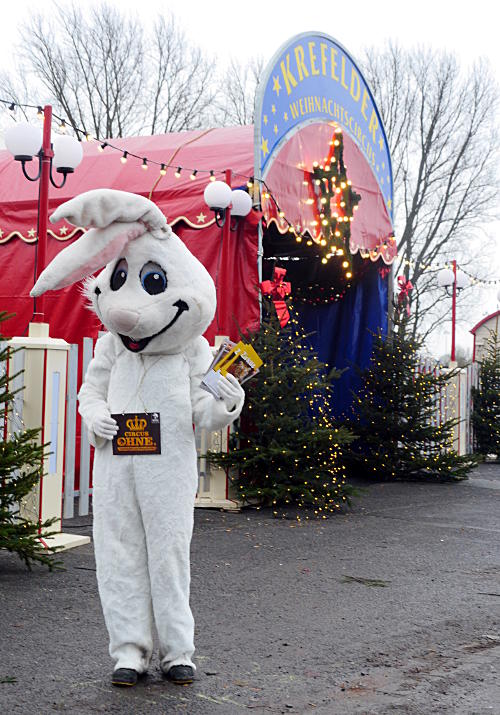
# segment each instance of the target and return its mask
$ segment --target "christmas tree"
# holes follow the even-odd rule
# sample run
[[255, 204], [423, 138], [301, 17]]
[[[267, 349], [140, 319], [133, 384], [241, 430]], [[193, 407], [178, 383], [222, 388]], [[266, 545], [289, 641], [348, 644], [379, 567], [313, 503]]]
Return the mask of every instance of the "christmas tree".
[[264, 298], [262, 323], [259, 332], [245, 337], [253, 346], [264, 362], [259, 374], [245, 385], [246, 402], [239, 426], [233, 435], [229, 453], [208, 454], [210, 460], [231, 470], [234, 485], [242, 502], [259, 507], [271, 506], [275, 516], [298, 515], [304, 509], [320, 517], [325, 517], [348, 503], [355, 490], [346, 484], [342, 456], [342, 446], [354, 438], [347, 429], [335, 425], [331, 414], [332, 382], [336, 374], [320, 362], [294, 316], [282, 327], [272, 302]]
[[499, 461], [500, 457], [500, 346], [498, 332], [490, 331], [484, 349], [484, 356], [479, 362], [479, 388], [472, 388], [473, 409], [472, 416], [475, 444], [477, 452], [484, 456], [494, 454]]
[[[38, 518], [29, 520], [20, 515], [20, 509], [29, 494], [41, 478], [43, 471], [44, 446], [39, 444], [41, 429], [24, 429], [20, 423], [15, 433], [9, 433], [8, 425], [16, 422], [17, 417], [13, 413], [13, 398], [16, 393], [12, 391], [10, 385], [16, 375], [8, 375], [7, 364], [10, 350], [7, 346], [5, 339], [0, 332], [0, 425], [2, 441], [0, 443], [0, 548], [17, 553], [29, 569], [34, 561], [48, 566], [51, 571], [57, 564], [52, 558], [53, 549], [43, 547], [40, 542], [40, 535], [43, 529], [44, 537], [52, 535], [48, 531], [54, 519], [41, 523]], [[6, 312], [0, 312], [0, 323], [10, 317]]]
[[453, 448], [453, 433], [457, 420], [453, 418], [438, 418], [438, 404], [443, 390], [452, 389], [450, 382], [457, 372], [440, 373], [421, 369], [419, 354], [421, 342], [406, 335], [407, 317], [400, 304], [395, 309], [395, 325], [390, 335], [384, 335], [380, 330], [374, 337], [372, 357], [367, 368], [359, 372], [361, 379], [361, 388], [354, 398], [351, 416], [346, 423], [360, 437], [346, 457], [349, 473], [381, 480], [422, 478], [442, 481], [464, 479], [477, 461], [471, 456], [460, 456]]

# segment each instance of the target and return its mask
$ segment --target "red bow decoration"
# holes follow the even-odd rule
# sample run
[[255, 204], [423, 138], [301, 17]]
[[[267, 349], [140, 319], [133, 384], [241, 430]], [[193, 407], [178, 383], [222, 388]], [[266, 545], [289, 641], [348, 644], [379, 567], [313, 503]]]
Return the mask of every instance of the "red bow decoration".
[[387, 275], [391, 272], [391, 268], [387, 267], [382, 267], [379, 269], [379, 273], [382, 279], [385, 279]]
[[291, 293], [291, 283], [283, 281], [286, 274], [286, 269], [275, 266], [274, 271], [273, 281], [268, 280], [261, 282], [261, 289], [263, 294], [268, 295], [272, 298], [282, 329], [288, 323], [290, 316], [287, 305], [284, 298]]
[[397, 280], [398, 280], [399, 289], [400, 291], [398, 297], [398, 303], [401, 304], [406, 298], [408, 301], [406, 305], [406, 311], [408, 316], [410, 315], [409, 298], [409, 293], [414, 288], [410, 280], [406, 280], [404, 276], [399, 276]]

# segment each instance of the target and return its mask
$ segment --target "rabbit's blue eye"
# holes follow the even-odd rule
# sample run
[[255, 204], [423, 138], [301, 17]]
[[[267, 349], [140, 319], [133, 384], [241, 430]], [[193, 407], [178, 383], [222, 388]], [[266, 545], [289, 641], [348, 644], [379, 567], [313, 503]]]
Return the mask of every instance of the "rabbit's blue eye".
[[142, 286], [147, 293], [151, 295], [155, 295], [164, 292], [167, 286], [167, 280], [165, 272], [159, 265], [149, 261], [142, 269], [140, 274], [140, 278]]
[[126, 281], [128, 273], [128, 265], [126, 259], [121, 259], [116, 266], [111, 277], [110, 286], [113, 291], [116, 291], [123, 286]]

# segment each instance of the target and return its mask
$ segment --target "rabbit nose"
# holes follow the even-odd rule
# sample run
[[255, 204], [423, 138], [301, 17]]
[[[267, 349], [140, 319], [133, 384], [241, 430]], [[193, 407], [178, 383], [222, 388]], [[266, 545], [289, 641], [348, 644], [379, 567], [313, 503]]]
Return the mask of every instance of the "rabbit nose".
[[137, 324], [139, 317], [139, 313], [133, 310], [115, 309], [111, 309], [108, 313], [108, 317], [112, 324], [119, 333], [126, 334], [130, 333]]

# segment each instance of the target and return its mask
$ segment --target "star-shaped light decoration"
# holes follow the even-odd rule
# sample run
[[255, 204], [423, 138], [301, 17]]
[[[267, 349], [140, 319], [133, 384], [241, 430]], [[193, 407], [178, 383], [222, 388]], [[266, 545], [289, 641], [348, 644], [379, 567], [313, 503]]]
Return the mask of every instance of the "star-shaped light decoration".
[[263, 121], [266, 126], [268, 122], [268, 118], [267, 115], [264, 115], [263, 117]]
[[276, 135], [278, 132], [278, 128], [277, 124], [274, 124], [273, 130]]
[[268, 140], [263, 138], [262, 137], [261, 149], [264, 159], [269, 152], [268, 145]]
[[285, 111], [283, 116], [285, 121], [288, 121], [288, 113]]
[[68, 230], [69, 229], [65, 226], [62, 226], [59, 231], [61, 236], [65, 236], [67, 234]]
[[379, 141], [379, 146], [381, 151], [382, 151], [384, 146], [384, 142], [382, 136], [380, 136]]
[[200, 214], [196, 216], [198, 224], [199, 223], [204, 223], [206, 218], [205, 214], [202, 212], [200, 212]]
[[392, 207], [392, 203], [391, 199], [388, 199], [387, 204], [388, 208], [391, 209]]
[[34, 228], [31, 228], [28, 232], [28, 237], [32, 238], [35, 237], [36, 232]]
[[277, 113], [276, 112], [276, 107], [273, 103], [271, 109], [273, 114]]
[[273, 92], [274, 90], [279, 98], [279, 93], [281, 89], [280, 83], [279, 80], [279, 75], [274, 77], [273, 78]]

